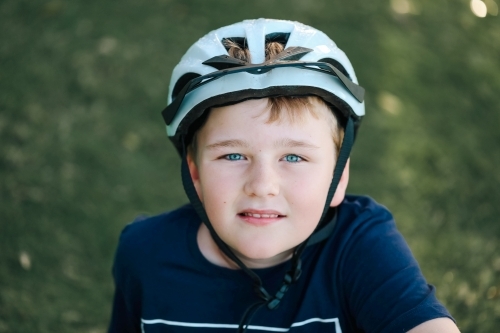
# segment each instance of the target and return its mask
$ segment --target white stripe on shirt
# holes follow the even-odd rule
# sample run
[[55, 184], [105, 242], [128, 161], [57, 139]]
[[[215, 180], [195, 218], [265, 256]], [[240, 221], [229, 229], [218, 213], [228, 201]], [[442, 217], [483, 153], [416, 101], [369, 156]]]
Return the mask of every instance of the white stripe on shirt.
[[[336, 332], [341, 333], [340, 325], [338, 318], [329, 318], [325, 319], [319, 318], [312, 318], [299, 322], [294, 323], [288, 328], [269, 327], [263, 326], [249, 325], [248, 328], [250, 330], [256, 330], [272, 332], [288, 332], [290, 328], [303, 326], [313, 322], [330, 323], [335, 323]], [[163, 324], [173, 326], [191, 327], [204, 328], [222, 328], [237, 329], [239, 325], [233, 324], [225, 324], [203, 323], [193, 323], [173, 321], [166, 320], [160, 319], [141, 319], [142, 324]]]

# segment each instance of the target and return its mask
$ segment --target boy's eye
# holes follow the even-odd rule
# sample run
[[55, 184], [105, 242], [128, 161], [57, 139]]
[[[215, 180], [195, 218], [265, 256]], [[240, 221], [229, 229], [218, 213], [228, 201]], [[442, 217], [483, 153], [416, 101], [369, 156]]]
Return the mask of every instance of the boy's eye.
[[291, 154], [284, 156], [284, 160], [287, 162], [295, 163], [299, 162], [303, 160], [300, 156], [292, 154]]
[[242, 160], [243, 158], [244, 157], [240, 154], [234, 153], [230, 154], [228, 154], [223, 157], [227, 160], [233, 161]]

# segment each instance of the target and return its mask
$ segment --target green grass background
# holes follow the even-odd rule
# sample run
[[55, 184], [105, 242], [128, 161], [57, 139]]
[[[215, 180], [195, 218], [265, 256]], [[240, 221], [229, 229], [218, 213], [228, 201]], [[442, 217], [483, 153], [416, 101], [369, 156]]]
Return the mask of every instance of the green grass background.
[[[199, 0], [124, 0], [120, 1], [0, 0], [0, 332], [106, 332], [113, 290], [110, 269], [120, 230], [139, 213], [153, 214], [171, 209], [186, 201], [179, 179], [179, 160], [167, 139], [159, 111], [165, 106], [170, 72], [187, 48], [209, 30], [248, 18], [268, 17], [297, 20], [325, 31], [348, 54], [367, 93], [367, 113], [353, 153], [350, 192], [369, 194], [390, 208], [429, 281], [437, 286], [438, 295], [456, 318], [462, 332], [497, 333], [500, 326], [500, 136], [500, 25], [498, 16], [474, 17], [466, 0], [410, 0], [411, 14], [397, 14], [393, 7], [405, 0], [287, 0], [219, 1]], [[498, 0], [486, 0], [491, 12]]]

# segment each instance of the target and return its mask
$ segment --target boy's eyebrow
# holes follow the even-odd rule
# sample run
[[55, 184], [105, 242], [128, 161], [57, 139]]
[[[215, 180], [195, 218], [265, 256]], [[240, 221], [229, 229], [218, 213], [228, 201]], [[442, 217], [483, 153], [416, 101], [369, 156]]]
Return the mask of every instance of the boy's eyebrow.
[[293, 148], [298, 147], [314, 149], [315, 148], [319, 148], [318, 146], [314, 145], [313, 144], [306, 141], [302, 141], [290, 139], [284, 139], [277, 141], [275, 144], [276, 147]]
[[232, 147], [234, 148], [239, 147], [243, 147], [248, 148], [249, 144], [243, 140], [239, 140], [235, 139], [236, 140], [225, 140], [216, 142], [212, 144], [207, 145], [205, 149], [214, 149], [226, 147]]

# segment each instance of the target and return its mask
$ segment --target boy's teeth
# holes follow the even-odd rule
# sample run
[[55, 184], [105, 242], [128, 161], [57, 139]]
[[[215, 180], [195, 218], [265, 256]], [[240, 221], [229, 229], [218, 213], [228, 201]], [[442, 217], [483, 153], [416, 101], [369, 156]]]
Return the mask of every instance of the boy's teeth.
[[246, 216], [257, 218], [276, 218], [279, 216], [276, 214], [258, 214], [248, 213], [244, 213], [245, 217]]

